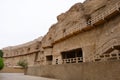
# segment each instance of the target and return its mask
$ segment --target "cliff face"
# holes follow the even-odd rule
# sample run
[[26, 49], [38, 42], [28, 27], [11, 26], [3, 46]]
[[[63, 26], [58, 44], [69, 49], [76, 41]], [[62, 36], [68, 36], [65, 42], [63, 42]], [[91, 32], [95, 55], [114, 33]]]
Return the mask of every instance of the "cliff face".
[[[25, 53], [28, 57], [28, 55], [33, 54], [32, 59], [34, 59], [34, 61], [38, 60], [38, 62], [42, 62], [46, 64], [47, 60], [46, 58], [48, 58], [52, 59], [51, 56], [52, 55], [53, 57], [53, 64], [55, 64], [55, 60], [57, 60], [56, 62], [60, 59], [61, 61], [61, 52], [80, 48], [83, 50], [84, 54], [84, 61], [88, 61], [88, 59], [92, 54], [92, 56], [97, 52], [101, 52], [105, 49], [104, 48], [100, 46], [104, 46], [105, 47], [109, 45], [110, 47], [113, 46], [114, 40], [113, 41], [113, 43], [107, 43], [106, 41], [112, 40], [111, 38], [118, 37], [119, 31], [118, 31], [120, 28], [118, 27], [119, 25], [119, 12], [117, 8], [116, 10], [116, 3], [120, 3], [119, 0], [87, 0], [83, 3], [77, 3], [74, 5], [67, 11], [66, 12], [59, 15], [57, 17], [58, 22], [50, 27], [49, 31], [47, 33], [41, 40], [33, 42], [35, 43], [30, 42], [31, 45], [26, 44], [22, 45], [15, 46], [9, 49], [10, 50], [6, 49], [5, 50], [9, 51], [5, 53], [9, 53], [11, 55], [6, 54], [6, 56], [4, 57], [19, 56], [21, 55], [20, 53]], [[110, 19], [112, 19], [111, 16], [114, 17], [113, 21]], [[98, 48], [101, 47], [101, 49], [97, 50], [95, 49]], [[116, 31], [117, 33], [117, 35], [113, 32]], [[37, 45], [40, 48], [36, 48]], [[11, 51], [12, 55], [9, 52], [10, 51]], [[23, 54], [22, 54], [23, 57], [25, 55]], [[16, 53], [16, 52], [20, 52], [18, 53], [20, 54]], [[104, 43], [106, 42], [107, 44]], [[116, 17], [117, 15], [117, 19]]]
[[120, 1], [118, 0], [86, 0], [83, 4], [85, 12], [87, 15], [96, 16], [99, 14], [100, 14], [105, 11], [105, 10], [113, 5], [118, 2]]
[[62, 25], [65, 21], [66, 25], [68, 21], [70, 23], [72, 21], [76, 21], [80, 20], [81, 22], [82, 18], [88, 17], [88, 14], [90, 16], [99, 14], [103, 12], [106, 8], [108, 8], [118, 2], [120, 1], [118, 0], [87, 0], [83, 3], [77, 3], [70, 8], [67, 12], [61, 14], [57, 17], [58, 21], [58, 23], [61, 23], [62, 21]]
[[72, 29], [77, 26], [83, 27], [79, 25], [83, 25], [86, 24], [91, 17], [95, 17], [103, 12], [108, 8], [118, 2], [120, 0], [87, 0], [83, 3], [77, 3], [75, 4], [67, 11], [66, 12], [59, 15], [57, 17], [58, 22], [50, 27], [49, 31], [48, 32], [43, 38], [42, 43], [43, 43], [43, 47], [52, 46], [52, 43], [55, 43], [53, 42], [59, 39], [59, 37], [63, 36], [63, 33], [66, 32], [66, 34], [69, 34], [67, 30]]
[[83, 5], [80, 3], [78, 3], [74, 5], [65, 13], [63, 13], [57, 17], [58, 21], [58, 23], [62, 22], [62, 23], [66, 22], [75, 21], [82, 20], [80, 19], [84, 16]]
[[82, 4], [84, 5], [85, 13], [89, 15], [93, 14], [95, 12], [99, 9], [105, 6], [108, 0], [87, 0]]

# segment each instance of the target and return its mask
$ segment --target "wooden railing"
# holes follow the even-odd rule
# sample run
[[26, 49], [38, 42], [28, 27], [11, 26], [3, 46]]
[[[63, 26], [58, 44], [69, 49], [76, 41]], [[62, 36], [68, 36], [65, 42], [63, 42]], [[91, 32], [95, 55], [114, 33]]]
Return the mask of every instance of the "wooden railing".
[[116, 45], [120, 45], [120, 37], [115, 37], [112, 39], [107, 41], [100, 47], [96, 50], [96, 54], [99, 54], [100, 55], [107, 51], [108, 49], [112, 48]]
[[103, 61], [116, 60], [120, 60], [120, 52], [112, 54], [107, 53], [109, 54], [103, 54], [95, 57], [94, 60], [95, 61]]
[[63, 64], [74, 63], [78, 63], [83, 62], [83, 57], [77, 57], [73, 58], [61, 59], [53, 61], [55, 64]]
[[86, 62], [94, 62], [99, 61], [103, 61], [116, 60], [120, 60], [120, 52], [116, 53], [109, 53], [103, 54], [99, 55], [101, 54], [93, 55], [88, 59], [90, 60]]
[[[106, 52], [108, 56], [110, 52], [111, 52], [116, 49], [114, 49], [114, 46], [119, 46], [120, 45], [120, 38], [118, 37], [118, 38], [113, 39], [106, 42], [106, 43], [103, 44], [101, 47], [99, 47], [93, 55], [91, 55], [88, 60], [90, 63], [91, 61], [97, 61], [98, 60], [98, 61], [101, 60], [101, 57], [100, 57], [101, 55], [106, 55]], [[108, 50], [110, 50], [108, 51]], [[111, 51], [109, 52], [109, 51]], [[112, 58], [112, 56], [111, 57]], [[120, 53], [119, 54], [120, 54]], [[95, 60], [96, 59], [96, 60]]]
[[[119, 13], [120, 6], [120, 2], [119, 2], [114, 5], [110, 7], [104, 11], [100, 14], [96, 16], [93, 16], [88, 22], [90, 22], [89, 26], [90, 24], [92, 26], [99, 22], [100, 23], [101, 22], [105, 22], [105, 19], [109, 17], [107, 16], [111, 17], [109, 16], [114, 16], [110, 14], [114, 14]], [[76, 33], [80, 32], [87, 27], [88, 27], [88, 26], [87, 22], [85, 23], [78, 23], [70, 27], [66, 28], [65, 32], [64, 33], [62, 29], [58, 31], [57, 32], [55, 38], [54, 42], [55, 41], [57, 41], [67, 37], [68, 36], [70, 36]]]
[[116, 12], [116, 11], [119, 12], [120, 4], [120, 2], [119, 2], [114, 5], [110, 7], [100, 14], [91, 18], [90, 23], [91, 21], [91, 25], [93, 25], [101, 20], [103, 20], [110, 15]]
[[[100, 47], [95, 51], [93, 55], [92, 55], [86, 60], [89, 62], [93, 61], [94, 63], [95, 59], [98, 59], [99, 60], [101, 55], [106, 54], [108, 52], [109, 52], [109, 53], [113, 51], [115, 46], [119, 46], [120, 44], [120, 37], [116, 37], [112, 39], [107, 41]], [[109, 49], [111, 51], [108, 51]]]
[[78, 63], [83, 62], [83, 58], [81, 57], [75, 57], [77, 58], [73, 58], [63, 59], [63, 64], [72, 63]]

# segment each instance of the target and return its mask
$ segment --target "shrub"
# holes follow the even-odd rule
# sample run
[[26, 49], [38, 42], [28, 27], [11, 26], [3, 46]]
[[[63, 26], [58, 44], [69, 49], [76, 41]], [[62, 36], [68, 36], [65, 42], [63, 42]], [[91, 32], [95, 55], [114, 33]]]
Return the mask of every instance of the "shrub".
[[0, 57], [0, 70], [3, 69], [4, 65], [3, 59]]
[[28, 67], [28, 62], [25, 60], [20, 60], [17, 64], [25, 69], [26, 68]]
[[0, 57], [3, 57], [3, 52], [4, 51], [0, 50]]

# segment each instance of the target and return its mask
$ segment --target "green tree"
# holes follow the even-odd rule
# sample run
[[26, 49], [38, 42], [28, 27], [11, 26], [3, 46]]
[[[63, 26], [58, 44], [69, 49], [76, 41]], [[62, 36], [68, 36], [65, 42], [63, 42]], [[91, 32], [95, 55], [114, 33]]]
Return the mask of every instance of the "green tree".
[[4, 65], [3, 59], [0, 57], [0, 70], [3, 69]]
[[3, 52], [4, 51], [0, 50], [0, 55], [1, 59], [3, 56]]

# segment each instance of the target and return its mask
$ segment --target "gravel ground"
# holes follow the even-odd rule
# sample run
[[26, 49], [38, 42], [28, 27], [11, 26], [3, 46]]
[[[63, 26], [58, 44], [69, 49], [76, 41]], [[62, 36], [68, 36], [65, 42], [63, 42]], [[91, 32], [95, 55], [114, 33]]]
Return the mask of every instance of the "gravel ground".
[[45, 78], [41, 77], [31, 76], [25, 75], [22, 73], [0, 73], [0, 80], [57, 80], [55, 79]]

